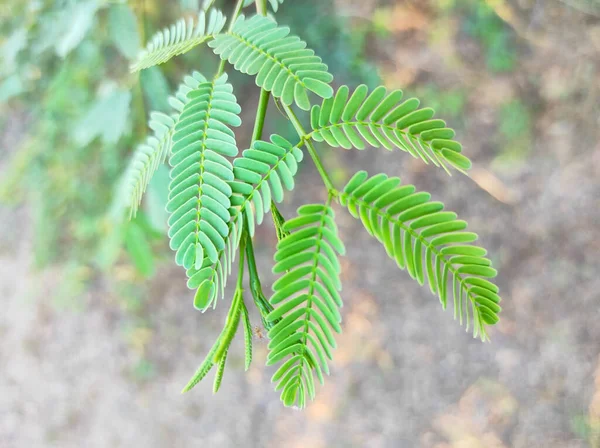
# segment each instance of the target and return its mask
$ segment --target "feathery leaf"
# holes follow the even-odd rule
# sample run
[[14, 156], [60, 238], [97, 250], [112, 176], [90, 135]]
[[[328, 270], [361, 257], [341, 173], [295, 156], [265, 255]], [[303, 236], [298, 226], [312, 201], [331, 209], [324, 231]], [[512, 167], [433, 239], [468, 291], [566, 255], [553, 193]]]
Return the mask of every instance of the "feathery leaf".
[[[211, 306], [216, 306], [216, 300], [219, 294], [224, 298], [224, 289], [242, 236], [243, 219], [247, 219], [250, 236], [254, 235], [255, 224], [262, 224], [264, 214], [270, 210], [271, 200], [280, 203], [284, 198], [284, 189], [292, 190], [294, 183], [294, 177], [297, 172], [298, 163], [302, 160], [303, 154], [298, 145], [293, 146], [285, 139], [277, 135], [273, 135], [270, 142], [256, 141], [250, 149], [243, 152], [242, 156], [235, 159], [233, 165], [234, 180], [227, 182], [232, 193], [230, 197], [231, 207], [229, 211], [231, 216], [228, 226], [228, 234], [224, 241], [226, 246], [219, 250], [216, 263], [207, 256], [198, 270], [193, 265], [188, 271], [188, 288], [193, 289], [198, 288], [195, 303], [196, 308], [204, 310]], [[250, 208], [254, 204], [254, 211]]]
[[[250, 149], [243, 151], [242, 156], [233, 160], [235, 181], [230, 183], [233, 194], [231, 199], [232, 205], [240, 207], [241, 211], [246, 211], [250, 236], [254, 235], [255, 225], [260, 225], [263, 221], [263, 216], [271, 210], [271, 201], [279, 203], [284, 199], [284, 190], [292, 190], [294, 186], [294, 178], [298, 169], [298, 164], [303, 158], [303, 154], [299, 147], [302, 142], [295, 146], [282, 137], [275, 134], [271, 136], [271, 142], [257, 140]], [[250, 202], [254, 205], [254, 212], [248, 210]]]
[[235, 157], [238, 153], [235, 136], [230, 127], [240, 125], [241, 121], [238, 115], [241, 110], [232, 92], [233, 88], [227, 81], [227, 75], [223, 75], [216, 80], [199, 84], [198, 88], [188, 93], [189, 102], [185, 106], [175, 127], [170, 162], [172, 167], [167, 210], [170, 214], [168, 222], [169, 226], [170, 247], [176, 252], [176, 263], [188, 269], [202, 267], [206, 256], [213, 264], [219, 260], [219, 252], [225, 248], [230, 229], [228, 225], [230, 218], [229, 214], [231, 189], [228, 182], [233, 180], [233, 166], [225, 157]]
[[338, 309], [343, 305], [339, 293], [341, 289], [339, 255], [344, 255], [344, 246], [338, 236], [332, 208], [328, 205], [304, 205], [298, 209], [298, 216], [286, 222], [283, 229], [292, 233], [278, 243], [273, 272], [282, 275], [273, 285], [274, 293], [270, 300], [273, 305], [278, 305], [266, 319], [279, 322], [269, 331], [270, 344], [267, 365], [283, 362], [271, 379], [277, 383], [276, 390], [282, 390], [281, 399], [287, 407], [296, 404], [301, 408], [305, 405], [307, 397], [314, 400], [315, 392], [313, 372], [323, 384], [323, 373], [329, 374], [327, 359], [332, 359], [331, 349], [336, 348], [333, 332], [341, 332], [341, 316]]
[[185, 77], [176, 94], [168, 99], [175, 112], [169, 116], [160, 112], [151, 112], [149, 126], [155, 134], [147, 138], [146, 142], [137, 147], [120, 182], [121, 190], [117, 195], [116, 202], [122, 205], [117, 206], [120, 214], [124, 208], [130, 208], [130, 218], [136, 215], [143, 195], [156, 171], [170, 153], [174, 128], [179, 116], [188, 100], [187, 93], [206, 80], [200, 73], [194, 72], [189, 76]]
[[156, 33], [147, 45], [145, 49], [140, 52], [136, 61], [131, 67], [131, 71], [136, 72], [157, 65], [164, 63], [176, 56], [186, 53], [198, 45], [212, 38], [223, 29], [226, 22], [226, 18], [219, 10], [213, 9], [207, 14], [204, 10], [199, 13], [196, 23], [190, 18], [187, 22], [183, 19], [172, 25]]
[[453, 139], [455, 134], [453, 130], [447, 127], [443, 120], [433, 119], [435, 111], [430, 108], [419, 109], [420, 102], [415, 97], [402, 101], [403, 94], [402, 90], [395, 90], [386, 95], [386, 88], [381, 86], [369, 93], [366, 85], [359, 85], [351, 95], [347, 86], [340, 87], [335, 96], [324, 100], [321, 105], [314, 105], [311, 111], [311, 126], [314, 131], [308, 136], [319, 142], [324, 141], [334, 147], [365, 149], [365, 142], [374, 147], [382, 146], [389, 150], [396, 147], [411, 154], [416, 158], [420, 158], [426, 163], [430, 162], [445, 169], [449, 173], [446, 163], [463, 172], [472, 166], [468, 158], [461, 154], [462, 146]]
[[413, 185], [402, 185], [399, 178], [379, 174], [369, 178], [365, 171], [359, 171], [347, 184], [339, 199], [355, 218], [360, 219], [368, 232], [383, 244], [390, 258], [394, 259], [400, 268], [405, 270], [422, 285], [427, 280], [432, 292], [438, 296], [444, 309], [451, 295], [454, 303], [454, 315], [462, 323], [464, 318], [468, 329], [472, 316], [474, 336], [487, 340], [486, 325], [493, 325], [498, 322], [499, 305], [500, 300], [498, 287], [488, 280], [498, 275], [490, 260], [485, 258], [486, 250], [472, 244], [477, 238], [476, 234], [466, 231], [467, 223], [458, 219], [455, 213], [444, 211], [443, 203], [431, 201], [430, 193], [416, 192]]
[[327, 67], [313, 51], [306, 48], [306, 43], [295, 36], [289, 36], [290, 28], [280, 27], [271, 18], [255, 15], [248, 19], [240, 15], [232, 30], [216, 36], [209, 44], [217, 55], [233, 64], [236, 70], [249, 75], [256, 75], [256, 84], [267, 91], [287, 105], [291, 105], [294, 101], [301, 109], [309, 110], [310, 104], [307, 93], [310, 90], [322, 98], [330, 98], [333, 94], [333, 90], [328, 84], [334, 79], [327, 71]]

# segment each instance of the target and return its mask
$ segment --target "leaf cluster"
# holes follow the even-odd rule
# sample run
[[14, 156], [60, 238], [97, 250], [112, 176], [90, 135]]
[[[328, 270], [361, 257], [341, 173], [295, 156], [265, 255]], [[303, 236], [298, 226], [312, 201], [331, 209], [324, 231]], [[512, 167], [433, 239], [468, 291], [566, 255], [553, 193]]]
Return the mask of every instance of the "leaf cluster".
[[[465, 172], [472, 166], [451, 128], [416, 98], [405, 98], [401, 90], [388, 91], [383, 85], [371, 90], [366, 86], [332, 88], [333, 77], [324, 63], [306, 43], [270, 17], [260, 14], [247, 16], [241, 13], [251, 2], [240, 0], [229, 20], [208, 1], [195, 26], [181, 22], [157, 34], [132, 67], [134, 71], [166, 61], [205, 41], [223, 61], [212, 77], [196, 75], [183, 81], [174, 114], [150, 116], [155, 135], [135, 152], [126, 179], [128, 201], [135, 212], [150, 177], [162, 160], [170, 160], [169, 235], [176, 262], [187, 271], [189, 288], [196, 289], [194, 306], [203, 312], [225, 297], [225, 285], [232, 271], [233, 260], [239, 255], [237, 281], [224, 329], [185, 390], [190, 390], [216, 366], [215, 391], [220, 387], [231, 343], [241, 323], [244, 330], [246, 369], [252, 360], [252, 334], [244, 284], [247, 266], [251, 296], [269, 335], [268, 365], [278, 365], [272, 379], [285, 405], [304, 407], [316, 394], [316, 381], [323, 383], [336, 347], [335, 334], [342, 331], [341, 257], [346, 251], [335, 221], [334, 202], [347, 209], [382, 246], [399, 267], [438, 297], [444, 309], [452, 299], [455, 317], [483, 341], [488, 339], [487, 327], [498, 322], [500, 295], [492, 280], [497, 274], [483, 248], [474, 244], [477, 237], [457, 215], [444, 209], [444, 205], [396, 177], [359, 171], [340, 190], [334, 185], [315, 148], [315, 143], [326, 143], [329, 147], [363, 150], [367, 147], [401, 151], [448, 172]], [[227, 63], [235, 70], [253, 77], [261, 92], [252, 139], [241, 154], [233, 128], [241, 125], [239, 106], [225, 71]], [[322, 178], [327, 198], [326, 203], [302, 205], [295, 216], [286, 220], [276, 207], [294, 187], [299, 164], [310, 157]], [[263, 293], [252, 244], [255, 229], [271, 211], [279, 240], [272, 270], [278, 277], [268, 301]], [[276, 134], [264, 141], [261, 136], [269, 99], [275, 99], [294, 126], [298, 138], [291, 142]], [[310, 129], [306, 132], [293, 108], [310, 112]], [[265, 13], [265, 2], [257, 0], [258, 11]], [[275, 11], [279, 2], [270, 2]]]

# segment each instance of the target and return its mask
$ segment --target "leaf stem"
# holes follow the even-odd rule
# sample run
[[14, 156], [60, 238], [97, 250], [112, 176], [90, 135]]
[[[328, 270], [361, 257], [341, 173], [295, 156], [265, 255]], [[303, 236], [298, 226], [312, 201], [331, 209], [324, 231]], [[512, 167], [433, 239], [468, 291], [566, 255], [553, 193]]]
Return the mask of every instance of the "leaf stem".
[[267, 90], [261, 89], [254, 127], [252, 135], [251, 145], [257, 140], [261, 138], [264, 127], [266, 115], [267, 110], [269, 101], [271, 94]]
[[267, 0], [255, 0], [256, 7], [257, 13], [263, 16], [266, 16], [267, 12]]
[[[251, 238], [247, 237], [246, 253], [248, 262], [250, 290], [255, 304], [261, 315], [261, 319], [264, 327], [268, 330], [273, 326], [273, 323], [267, 321], [266, 318], [269, 313], [274, 309], [265, 297], [262, 288], [259, 275], [256, 264], [254, 250]], [[246, 224], [244, 229], [247, 230]]]
[[291, 107], [282, 103], [283, 108], [290, 119], [299, 136], [303, 140], [312, 159], [329, 193], [333, 194], [337, 193], [337, 189], [334, 186], [311, 140], [297, 117]]
[[[250, 290], [255, 304], [261, 315], [262, 322], [265, 328], [268, 329], [274, 324], [267, 322], [266, 317], [273, 309], [271, 305], [267, 300], [264, 295], [257, 268], [252, 240], [249, 234], [246, 217], [243, 215], [243, 232], [246, 242], [246, 246], [245, 250], [248, 262]], [[267, 90], [261, 89], [250, 146], [251, 148], [255, 141], [261, 138], [263, 132], [267, 110], [271, 94]], [[261, 0], [257, 0], [256, 4], [258, 11]]]
[[[252, 142], [261, 138], [264, 125], [264, 119], [266, 114], [266, 110], [270, 97], [270, 93], [261, 88], [261, 92], [256, 121], [252, 139]], [[282, 215], [274, 201], [271, 201], [271, 212], [277, 233], [278, 240], [281, 240], [284, 235], [284, 233], [281, 227], [284, 220]], [[256, 9], [258, 15], [267, 16], [267, 0], [255, 0]]]
[[244, 265], [245, 249], [246, 249], [247, 243], [249, 239], [246, 234], [242, 234], [240, 245], [240, 249], [239, 266], [238, 276], [236, 286], [236, 293], [239, 291], [243, 291]]

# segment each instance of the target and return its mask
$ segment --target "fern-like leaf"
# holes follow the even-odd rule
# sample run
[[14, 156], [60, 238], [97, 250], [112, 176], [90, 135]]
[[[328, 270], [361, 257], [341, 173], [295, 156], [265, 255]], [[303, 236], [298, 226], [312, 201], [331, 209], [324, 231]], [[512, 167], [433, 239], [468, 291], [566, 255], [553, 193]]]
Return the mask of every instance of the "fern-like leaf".
[[164, 63], [176, 56], [186, 53], [198, 45], [212, 38], [223, 29], [226, 22], [226, 18], [219, 10], [213, 9], [207, 15], [204, 10], [200, 12], [195, 24], [191, 18], [186, 21], [183, 18], [176, 23], [156, 33], [147, 45], [145, 49], [141, 51], [136, 61], [131, 67], [131, 71], [136, 72], [157, 65]]
[[242, 16], [237, 20], [232, 30], [218, 35], [209, 44], [220, 57], [229, 61], [240, 72], [256, 76], [256, 84], [271, 93], [285, 104], [290, 106], [294, 101], [302, 109], [309, 110], [310, 104], [307, 91], [310, 90], [322, 98], [330, 98], [333, 94], [333, 90], [329, 85], [333, 78], [327, 71], [327, 67], [313, 51], [306, 48], [306, 43], [295, 36], [289, 36], [289, 27], [280, 27], [270, 18], [255, 15], [248, 19]]
[[[277, 135], [273, 135], [270, 142], [256, 141], [250, 149], [244, 151], [242, 156], [235, 159], [233, 165], [235, 180], [228, 183], [232, 192], [230, 213], [231, 217], [228, 225], [229, 233], [225, 240], [226, 246], [219, 251], [216, 263], [206, 256], [199, 270], [192, 266], [188, 271], [188, 288], [198, 290], [194, 302], [197, 309], [205, 310], [212, 305], [214, 308], [218, 296], [224, 297], [224, 291], [234, 258], [242, 235], [243, 219], [247, 219], [250, 236], [254, 235], [255, 223], [261, 224], [264, 216], [270, 209], [271, 200], [282, 202], [284, 195], [284, 189], [291, 190], [294, 185], [294, 178], [303, 155], [298, 145], [294, 146], [285, 139]], [[254, 204], [254, 211], [250, 208]]]
[[203, 380], [215, 364], [218, 368], [213, 385], [213, 390], [215, 394], [220, 387], [224, 371], [227, 355], [234, 336], [245, 309], [241, 292], [237, 290], [230, 307], [224, 327], [211, 349], [202, 363], [188, 383], [181, 392], [184, 393], [194, 388], [199, 382]]
[[187, 93], [196, 88], [202, 82], [207, 81], [198, 71], [189, 76], [185, 77], [176, 94], [169, 98], [169, 102], [176, 112], [170, 116], [160, 112], [152, 112], [150, 116], [149, 127], [154, 131], [154, 135], [150, 136], [145, 143], [138, 146], [135, 151], [121, 181], [121, 191], [118, 195], [117, 201], [121, 204], [118, 208], [120, 213], [127, 207], [130, 211], [130, 218], [136, 215], [143, 196], [153, 176], [158, 168], [170, 153], [174, 128], [179, 116], [188, 100]]
[[231, 231], [228, 225], [230, 218], [230, 197], [232, 192], [228, 182], [233, 180], [233, 166], [225, 157], [235, 157], [238, 153], [234, 134], [229, 126], [238, 126], [242, 123], [238, 115], [241, 110], [232, 92], [233, 88], [227, 81], [227, 76], [223, 75], [216, 80], [199, 84], [198, 88], [188, 93], [189, 102], [185, 106], [175, 127], [170, 163], [172, 167], [169, 199], [166, 210], [171, 214], [168, 221], [171, 247], [176, 253], [176, 263], [188, 269], [194, 267], [199, 270], [205, 262], [205, 255], [213, 264], [219, 260], [219, 251], [226, 248], [226, 239]]
[[277, 383], [276, 390], [282, 389], [281, 398], [286, 406], [297, 405], [304, 408], [307, 397], [313, 399], [315, 395], [314, 372], [323, 384], [323, 373], [329, 374], [327, 360], [332, 358], [331, 350], [336, 347], [333, 332], [341, 332], [341, 316], [338, 309], [343, 304], [339, 293], [341, 289], [339, 256], [344, 254], [344, 246], [338, 236], [333, 211], [329, 205], [306, 205], [299, 208], [297, 217], [286, 222], [283, 229], [292, 233], [278, 243], [273, 272], [282, 275], [274, 284], [271, 302], [277, 308], [266, 318], [272, 322], [279, 321], [269, 332], [270, 348], [267, 365], [283, 362], [271, 380]]
[[[271, 135], [271, 142], [261, 141], [256, 141], [250, 149], [244, 151], [241, 157], [234, 160], [234, 169], [235, 181], [230, 183], [233, 192], [232, 205], [240, 207], [240, 211], [247, 211], [249, 233], [253, 237], [256, 224], [261, 225], [264, 215], [270, 211], [272, 200], [278, 204], [284, 199], [284, 189], [291, 191], [294, 187], [294, 178], [298, 169], [298, 164], [303, 158], [303, 154], [298, 145], [294, 146], [287, 140], [277, 135]], [[254, 213], [248, 210], [250, 202], [254, 205]]]
[[130, 219], [136, 215], [143, 196], [153, 176], [158, 168], [165, 160], [170, 149], [171, 143], [172, 133], [175, 123], [174, 118], [161, 112], [152, 112], [150, 115], [149, 126], [154, 132], [153, 136], [148, 137], [145, 143], [141, 144], [137, 147], [127, 168], [124, 174], [123, 180], [124, 194], [127, 199], [127, 205], [130, 210]]
[[236, 209], [232, 209], [233, 214], [228, 225], [228, 235], [225, 241], [225, 247], [218, 252], [218, 260], [214, 262], [206, 255], [199, 269], [193, 266], [187, 270], [188, 281], [187, 284], [188, 288], [197, 290], [194, 300], [194, 306], [199, 310], [204, 312], [210, 307], [216, 307], [218, 297], [224, 298], [228, 278], [231, 273], [232, 267], [242, 235], [243, 225], [243, 214]]
[[483, 341], [487, 339], [486, 325], [494, 325], [499, 321], [500, 300], [498, 287], [487, 279], [495, 278], [497, 273], [489, 259], [485, 258], [486, 250], [472, 244], [477, 238], [476, 234], [466, 231], [467, 223], [458, 219], [455, 213], [444, 211], [443, 203], [430, 201], [430, 193], [416, 192], [413, 185], [401, 185], [401, 179], [380, 174], [369, 178], [367, 172], [359, 171], [348, 183], [339, 197], [341, 204], [347, 207], [353, 216], [360, 219], [368, 232], [383, 244], [389, 256], [396, 261], [399, 267], [407, 270], [409, 274], [421, 284], [427, 281], [432, 292], [437, 295], [445, 309], [449, 296], [453, 297], [455, 318], [459, 317], [461, 324], [465, 318], [468, 330], [472, 315], [474, 336], [480, 336]]
[[396, 147], [428, 163], [443, 167], [447, 171], [446, 162], [460, 171], [468, 170], [471, 166], [469, 159], [461, 154], [462, 149], [461, 144], [453, 140], [455, 133], [452, 129], [448, 128], [443, 120], [433, 119], [435, 111], [430, 108], [419, 109], [420, 101], [414, 97], [403, 101], [403, 91], [395, 90], [386, 95], [386, 89], [382, 85], [369, 94], [367, 86], [361, 84], [351, 95], [348, 86], [341, 86], [334, 97], [324, 100], [321, 105], [314, 105], [311, 111], [311, 126], [313, 130], [310, 136], [317, 141], [324, 141], [334, 147], [365, 149], [365, 141], [372, 146], [377, 147], [383, 146], [389, 150]]

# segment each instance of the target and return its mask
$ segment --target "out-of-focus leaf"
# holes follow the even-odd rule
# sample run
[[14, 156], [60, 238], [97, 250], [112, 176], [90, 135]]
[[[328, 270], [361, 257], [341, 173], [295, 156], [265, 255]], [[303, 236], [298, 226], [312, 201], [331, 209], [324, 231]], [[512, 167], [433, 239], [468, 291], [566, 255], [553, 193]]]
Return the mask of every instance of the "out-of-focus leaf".
[[170, 182], [169, 171], [165, 165], [161, 165], [158, 169], [149, 185], [146, 195], [145, 210], [149, 223], [154, 229], [166, 235], [168, 215], [166, 211], [166, 205], [168, 201], [168, 187]]
[[184, 10], [197, 11], [198, 7], [198, 0], [179, 0], [180, 5], [182, 10]]
[[60, 25], [65, 29], [56, 43], [55, 48], [57, 55], [63, 58], [67, 56], [85, 37], [92, 26], [94, 21], [95, 14], [99, 7], [97, 0], [90, 0], [74, 4], [64, 15]]
[[17, 28], [4, 42], [0, 50], [1, 60], [0, 73], [8, 74], [14, 72], [17, 67], [17, 57], [20, 51], [24, 49], [27, 43], [27, 32], [25, 28]]
[[0, 103], [6, 102], [13, 97], [18, 95], [24, 91], [24, 87], [20, 78], [18, 74], [14, 74], [3, 80], [0, 84]]
[[102, 235], [102, 242], [97, 251], [95, 259], [96, 264], [102, 269], [107, 269], [114, 265], [118, 258], [123, 244], [123, 228], [119, 223], [115, 223], [113, 220], [105, 218], [104, 223], [104, 235]]
[[140, 38], [137, 27], [136, 18], [133, 12], [129, 6], [125, 4], [114, 4], [109, 8], [108, 23], [108, 28], [111, 39], [115, 45], [126, 58], [131, 60], [135, 58], [140, 48]]
[[168, 98], [171, 92], [167, 81], [162, 71], [158, 67], [154, 66], [140, 72], [140, 80], [144, 94], [150, 110], [155, 111], [170, 112], [171, 108], [168, 102]]
[[127, 119], [129, 114], [131, 99], [131, 93], [120, 89], [116, 89], [109, 94], [98, 99], [92, 107], [83, 118], [75, 125], [74, 138], [77, 144], [84, 147], [97, 137], [100, 137], [104, 143], [115, 144], [124, 133], [127, 125]]
[[155, 266], [153, 253], [147, 237], [143, 229], [135, 222], [131, 222], [127, 227], [125, 234], [125, 247], [133, 262], [138, 271], [145, 277], [149, 277], [153, 275], [155, 271]]

